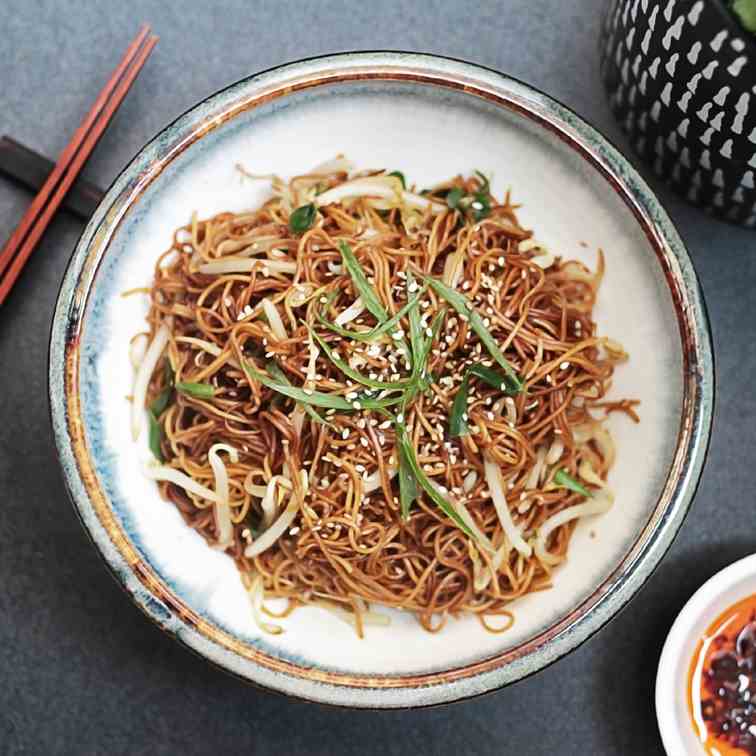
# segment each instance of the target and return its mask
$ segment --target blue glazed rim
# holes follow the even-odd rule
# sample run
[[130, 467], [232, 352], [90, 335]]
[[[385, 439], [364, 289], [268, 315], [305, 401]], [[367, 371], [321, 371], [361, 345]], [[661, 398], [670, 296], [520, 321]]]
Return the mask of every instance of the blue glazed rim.
[[[714, 404], [714, 362], [707, 313], [696, 274], [681, 238], [650, 188], [620, 152], [606, 139], [566, 107], [522, 82], [477, 65], [435, 55], [378, 51], [322, 56], [280, 66], [247, 78], [216, 93], [182, 115], [143, 148], [115, 180], [81, 236], [62, 283], [51, 328], [49, 359], [49, 395], [52, 426], [66, 485], [80, 519], [117, 580], [131, 595], [136, 604], [169, 634], [223, 669], [265, 688], [310, 701], [363, 708], [393, 708], [427, 706], [480, 695], [530, 675], [577, 647], [612, 618], [643, 585], [673, 541], [689, 508], [703, 468], [711, 430]], [[654, 249], [675, 306], [683, 351], [683, 412], [676, 452], [665, 487], [644, 529], [613, 573], [582, 603], [553, 626], [518, 647], [463, 667], [422, 675], [375, 678], [329, 672], [269, 657], [206, 622], [178, 598], [138, 555], [112, 513], [88, 450], [77, 390], [80, 333], [84, 323], [89, 292], [108, 245], [123, 218], [155, 177], [189, 146], [226, 121], [258, 105], [314, 86], [357, 81], [406, 81], [460, 91], [485, 99], [532, 121], [561, 139], [603, 176], [628, 206]]]

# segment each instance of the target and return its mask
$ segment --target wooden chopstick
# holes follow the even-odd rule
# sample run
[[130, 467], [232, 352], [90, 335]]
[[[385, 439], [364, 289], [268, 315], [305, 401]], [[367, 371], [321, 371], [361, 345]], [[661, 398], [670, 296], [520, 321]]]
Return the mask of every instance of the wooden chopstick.
[[149, 26], [144, 26], [127, 50], [123, 58], [100, 93], [92, 108], [61, 155], [53, 172], [22, 218], [21, 222], [0, 253], [0, 306], [5, 301], [25, 264], [72, 184], [142, 68], [157, 41], [157, 37], [149, 36]]
[[[7, 135], [3, 135], [0, 139], [0, 174], [19, 186], [31, 191], [33, 195], [40, 191], [55, 167], [55, 163], [45, 156], [33, 150]], [[83, 221], [88, 221], [105, 194], [101, 188], [81, 177], [80, 175], [73, 184], [63, 201], [60, 209], [64, 209]]]

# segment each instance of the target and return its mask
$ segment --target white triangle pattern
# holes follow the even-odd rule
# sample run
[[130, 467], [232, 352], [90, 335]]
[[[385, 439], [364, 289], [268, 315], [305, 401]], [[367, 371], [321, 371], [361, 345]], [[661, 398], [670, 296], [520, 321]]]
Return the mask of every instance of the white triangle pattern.
[[[756, 86], [748, 82], [749, 91], [743, 91], [742, 74], [749, 62], [744, 41], [719, 24], [713, 22], [707, 0], [610, 0], [611, 5], [604, 20], [602, 35], [602, 73], [608, 85], [611, 80], [610, 102], [638, 153], [652, 159], [653, 170], [685, 192], [689, 200], [704, 205], [708, 211], [756, 227], [756, 148], [743, 153], [743, 139], [756, 146], [756, 107], [752, 107]], [[749, 168], [733, 175], [734, 158], [748, 163]]]

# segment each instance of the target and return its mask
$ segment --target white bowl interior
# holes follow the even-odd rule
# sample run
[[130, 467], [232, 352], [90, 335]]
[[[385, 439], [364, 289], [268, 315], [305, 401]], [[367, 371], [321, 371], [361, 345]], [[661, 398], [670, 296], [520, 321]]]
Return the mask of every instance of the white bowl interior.
[[715, 575], [696, 592], [679, 614], [666, 640], [659, 665], [656, 686], [656, 702], [657, 716], [664, 745], [669, 756], [704, 756], [706, 752], [697, 735], [688, 710], [687, 684], [690, 665], [699, 641], [719, 615], [738, 602], [756, 593], [756, 554], [736, 562]]
[[[325, 86], [243, 113], [188, 148], [163, 171], [121, 222], [94, 282], [81, 344], [80, 387], [88, 444], [118, 520], [142, 556], [183, 601], [211, 622], [269, 654], [305, 665], [356, 674], [409, 675], [456, 667], [491, 656], [525, 641], [566, 615], [597, 588], [619, 563], [649, 518], [668, 474], [681, 421], [682, 379], [681, 345], [673, 303], [654, 252], [630, 211], [606, 181], [564, 143], [521, 115], [498, 108], [470, 95], [419, 84], [376, 82]], [[493, 191], [499, 195], [511, 186], [523, 222], [556, 253], [595, 266], [599, 247], [606, 253], [607, 271], [595, 314], [601, 333], [621, 340], [632, 358], [617, 370], [612, 396], [640, 398], [640, 426], [617, 414], [609, 420], [619, 455], [609, 480], [618, 498], [607, 515], [580, 523], [573, 537], [568, 563], [557, 571], [554, 590], [529, 596], [515, 603], [516, 624], [502, 636], [489, 634], [473, 619], [452, 620], [440, 634], [426, 634], [412, 617], [394, 611], [390, 628], [368, 628], [368, 641], [359, 641], [352, 628], [320, 609], [299, 609], [284, 624], [287, 632], [278, 636], [261, 635], [254, 623], [235, 566], [186, 527], [174, 507], [159, 498], [155, 485], [141, 475], [141, 463], [149, 457], [144, 434], [136, 446], [129, 437], [129, 395], [133, 376], [128, 357], [128, 340], [144, 324], [146, 296], [118, 297], [121, 291], [149, 284], [155, 259], [169, 244], [173, 230], [188, 221], [193, 210], [203, 217], [222, 211], [254, 207], [267, 196], [266, 183], [242, 180], [234, 166], [237, 162], [253, 173], [291, 176], [343, 152], [359, 166], [399, 169], [419, 187], [478, 168], [493, 175]]]

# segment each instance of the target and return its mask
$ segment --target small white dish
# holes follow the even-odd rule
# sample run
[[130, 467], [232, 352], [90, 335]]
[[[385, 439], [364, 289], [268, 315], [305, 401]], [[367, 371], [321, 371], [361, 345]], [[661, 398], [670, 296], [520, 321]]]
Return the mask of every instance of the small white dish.
[[656, 713], [661, 737], [668, 756], [703, 756], [707, 753], [697, 734], [688, 709], [688, 696], [687, 692], [689, 668], [699, 641], [719, 615], [736, 603], [756, 593], [756, 553], [738, 561], [716, 574], [700, 587], [682, 609], [672, 627], [664, 645], [657, 672], [655, 698]]

